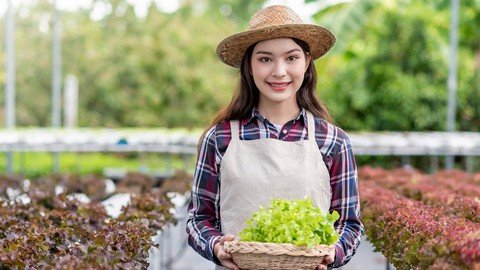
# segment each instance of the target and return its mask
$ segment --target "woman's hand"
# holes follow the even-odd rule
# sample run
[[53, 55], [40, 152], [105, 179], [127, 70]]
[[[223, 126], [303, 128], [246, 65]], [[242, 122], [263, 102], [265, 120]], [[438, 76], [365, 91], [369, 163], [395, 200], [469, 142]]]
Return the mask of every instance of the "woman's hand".
[[332, 249], [331, 253], [324, 257], [323, 261], [322, 262], [315, 270], [327, 270], [327, 266], [334, 262], [335, 256], [335, 249]]
[[230, 254], [226, 252], [223, 246], [226, 241], [231, 241], [235, 239], [234, 235], [226, 235], [221, 237], [219, 242], [214, 246], [214, 253], [224, 267], [234, 270], [240, 270], [238, 266], [234, 264], [232, 258]]

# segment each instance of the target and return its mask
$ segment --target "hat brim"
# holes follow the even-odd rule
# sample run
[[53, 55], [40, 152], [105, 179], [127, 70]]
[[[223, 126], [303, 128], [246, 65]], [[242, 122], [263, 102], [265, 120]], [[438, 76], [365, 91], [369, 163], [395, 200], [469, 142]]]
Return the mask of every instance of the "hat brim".
[[258, 42], [265, 40], [277, 38], [296, 38], [305, 42], [309, 45], [310, 50], [310, 54], [314, 60], [319, 58], [329, 51], [335, 42], [335, 36], [327, 29], [318, 25], [306, 24], [285, 24], [287, 25], [272, 26], [259, 29], [241, 32], [230, 36], [221, 41], [217, 47], [216, 52], [221, 61], [228, 65], [239, 68], [240, 66], [244, 55], [247, 49], [252, 45]]

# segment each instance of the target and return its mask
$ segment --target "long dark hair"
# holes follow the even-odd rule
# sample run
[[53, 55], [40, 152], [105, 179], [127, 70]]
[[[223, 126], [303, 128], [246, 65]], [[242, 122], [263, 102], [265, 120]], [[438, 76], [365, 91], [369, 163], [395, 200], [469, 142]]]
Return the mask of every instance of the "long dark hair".
[[[228, 106], [219, 111], [209, 127], [200, 138], [200, 142], [202, 141], [206, 131], [223, 121], [232, 120], [239, 120], [249, 117], [253, 108], [258, 106], [259, 98], [259, 91], [255, 84], [251, 71], [251, 61], [253, 50], [257, 43], [255, 43], [248, 48], [243, 58], [239, 72], [240, 78], [234, 94]], [[306, 70], [303, 82], [296, 95], [296, 100], [299, 107], [304, 108], [309, 111], [315, 116], [323, 119], [332, 122], [333, 120], [326, 107], [317, 97], [316, 93], [317, 73], [312, 59]], [[292, 38], [293, 41], [300, 46], [306, 55], [310, 52], [308, 44], [301, 40]]]

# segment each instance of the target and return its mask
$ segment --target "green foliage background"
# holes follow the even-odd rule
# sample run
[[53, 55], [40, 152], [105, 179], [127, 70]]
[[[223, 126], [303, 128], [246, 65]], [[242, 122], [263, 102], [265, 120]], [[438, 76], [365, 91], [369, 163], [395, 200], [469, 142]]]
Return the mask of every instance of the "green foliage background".
[[[101, 20], [91, 20], [91, 9], [62, 13], [63, 75], [74, 74], [79, 78], [79, 126], [88, 127], [205, 127], [220, 108], [229, 102], [235, 85], [235, 70], [222, 64], [215, 56], [215, 47], [222, 38], [245, 28], [249, 17], [265, 2], [261, 0], [183, 1], [180, 9], [173, 13], [160, 12], [153, 3], [145, 18], [137, 18], [133, 8], [124, 0], [95, 0], [110, 7], [110, 13]], [[444, 0], [420, 1], [361, 0], [333, 6], [318, 12], [313, 19], [331, 29], [337, 35], [337, 44], [329, 54], [316, 62], [319, 77], [318, 92], [331, 111], [338, 125], [347, 130], [445, 130], [450, 12], [450, 1]], [[16, 9], [16, 46], [17, 126], [49, 126], [51, 121], [51, 74], [52, 4], [46, 0], [39, 0]], [[461, 1], [458, 88], [457, 130], [478, 131], [480, 126], [480, 6], [480, 0]], [[5, 66], [5, 47], [1, 42], [0, 66]], [[3, 16], [0, 25], [0, 38], [4, 41], [5, 21]], [[5, 84], [5, 69], [0, 70], [0, 84]], [[0, 123], [4, 122], [3, 104], [0, 109]], [[4, 95], [0, 95], [0, 104], [4, 103]], [[41, 24], [49, 26], [40, 32]]]

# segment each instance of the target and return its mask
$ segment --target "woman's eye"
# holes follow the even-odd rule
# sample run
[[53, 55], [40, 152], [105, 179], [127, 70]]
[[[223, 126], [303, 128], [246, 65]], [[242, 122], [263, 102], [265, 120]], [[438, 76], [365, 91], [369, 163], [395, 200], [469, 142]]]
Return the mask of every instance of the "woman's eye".
[[271, 61], [271, 59], [267, 57], [263, 57], [258, 60], [261, 62], [266, 62], [264, 63], [269, 62]]
[[290, 56], [286, 59], [289, 61], [294, 61], [298, 59], [298, 56], [292, 55], [294, 56]]

